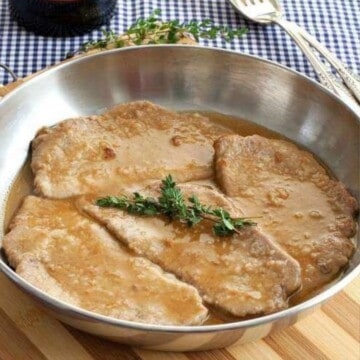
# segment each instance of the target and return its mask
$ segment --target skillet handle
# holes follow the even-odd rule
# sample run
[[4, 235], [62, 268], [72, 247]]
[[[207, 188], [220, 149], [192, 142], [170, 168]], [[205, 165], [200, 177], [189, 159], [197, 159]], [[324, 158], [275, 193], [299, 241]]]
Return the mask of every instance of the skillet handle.
[[[16, 76], [12, 69], [7, 66], [7, 65], [0, 63], [0, 68], [4, 69], [7, 73], [9, 73], [13, 80], [13, 83], [10, 84], [13, 84], [20, 79]], [[14, 87], [15, 86], [10, 86], [10, 88], [7, 86], [1, 86], [0, 84], [0, 100], [1, 102], [1, 98], [6, 95], [7, 92], [11, 91]]]

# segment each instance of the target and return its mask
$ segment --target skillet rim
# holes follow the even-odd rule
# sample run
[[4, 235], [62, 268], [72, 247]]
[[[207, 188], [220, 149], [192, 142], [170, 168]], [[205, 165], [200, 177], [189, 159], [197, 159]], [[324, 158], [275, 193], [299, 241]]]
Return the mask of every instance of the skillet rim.
[[[63, 312], [67, 315], [87, 321], [104, 323], [113, 326], [154, 332], [181, 333], [209, 333], [239, 329], [258, 326], [287, 318], [291, 318], [311, 308], [318, 306], [339, 292], [354, 279], [360, 274], [360, 262], [354, 269], [328, 288], [306, 301], [275, 313], [246, 320], [242, 320], [235, 322], [216, 325], [206, 325], [184, 326], [165, 325], [149, 324], [112, 318], [86, 310], [76, 306], [68, 304], [51, 296], [32, 285], [22, 278], [0, 257], [0, 270], [13, 282], [19, 287], [53, 310]], [[75, 63], [85, 62], [95, 57], [109, 56], [114, 53], [120, 52], [141, 51], [145, 49], [173, 48], [194, 49], [206, 52], [215, 52], [229, 54], [265, 63], [282, 71], [289, 72], [298, 76], [310, 83], [331, 97], [335, 101], [339, 103], [355, 116], [356, 121], [360, 123], [360, 114], [356, 114], [352, 109], [337, 96], [321, 84], [307, 76], [274, 61], [268, 60], [257, 56], [231, 50], [207, 47], [196, 45], [184, 45], [178, 44], [172, 45], [166, 44], [164, 45], [153, 45], [135, 46], [117, 49], [108, 50], [72, 59], [47, 70], [35, 76], [18, 87], [0, 99], [0, 109], [4, 102], [11, 98], [28, 86], [42, 78], [69, 66]]]

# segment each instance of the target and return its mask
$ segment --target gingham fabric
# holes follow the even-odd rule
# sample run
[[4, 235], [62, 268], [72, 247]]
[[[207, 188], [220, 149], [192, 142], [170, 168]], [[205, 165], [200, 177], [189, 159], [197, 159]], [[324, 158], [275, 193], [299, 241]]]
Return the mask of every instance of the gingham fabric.
[[[265, 26], [257, 25], [246, 21], [235, 11], [227, 0], [119, 0], [116, 14], [106, 30], [112, 29], [117, 33], [123, 33], [138, 17], [146, 17], [155, 9], [161, 9], [161, 18], [165, 20], [176, 19], [187, 21], [194, 19], [201, 20], [207, 18], [212, 19], [215, 24], [236, 27], [247, 26], [249, 30], [248, 34], [241, 38], [228, 43], [220, 39], [210, 40], [201, 40], [202, 45], [225, 48], [252, 54], [278, 62], [315, 78], [315, 75], [310, 65], [285, 32], [275, 25]], [[306, 29], [325, 45], [339, 58], [356, 72], [360, 74], [360, 0], [282, 0], [282, 5], [287, 19], [295, 22]], [[102, 36], [101, 31], [97, 30], [85, 35], [72, 38], [53, 38], [37, 36], [21, 28], [10, 18], [8, 0], [0, 0], [0, 62], [10, 66], [20, 78], [64, 59], [68, 51], [77, 49], [84, 42], [90, 39], [97, 39]], [[6, 84], [10, 79], [0, 68], [0, 83]]]

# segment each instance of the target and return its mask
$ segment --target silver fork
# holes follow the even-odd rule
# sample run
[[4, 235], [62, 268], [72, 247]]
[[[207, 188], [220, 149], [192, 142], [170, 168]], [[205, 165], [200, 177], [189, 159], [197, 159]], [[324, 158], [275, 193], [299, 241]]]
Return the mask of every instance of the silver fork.
[[[357, 102], [360, 101], [360, 83], [350, 71], [346, 67], [342, 62], [333, 55], [326, 48], [307, 32], [296, 24], [282, 19], [282, 11], [278, 0], [229, 0], [236, 9], [248, 19], [258, 23], [265, 24], [275, 23], [279, 25], [289, 34], [306, 56], [313, 67], [319, 78], [320, 82], [340, 97], [354, 110], [360, 113], [360, 108]], [[318, 57], [313, 48], [317, 50], [335, 69], [342, 78], [344, 82], [339, 81], [337, 77], [333, 75], [326, 65]]]

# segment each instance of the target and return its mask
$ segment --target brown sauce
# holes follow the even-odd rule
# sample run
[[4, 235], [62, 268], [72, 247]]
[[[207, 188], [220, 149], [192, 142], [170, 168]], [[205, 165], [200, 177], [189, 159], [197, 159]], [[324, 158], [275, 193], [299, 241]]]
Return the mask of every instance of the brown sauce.
[[12, 185], [11, 189], [9, 193], [6, 205], [4, 222], [4, 226], [5, 234], [8, 230], [11, 219], [12, 219], [18, 210], [21, 205], [23, 199], [28, 195], [33, 194], [33, 182], [34, 178], [31, 170], [30, 163], [30, 158], [26, 162], [20, 171]]
[[[9, 193], [5, 211], [5, 218], [4, 222], [5, 232], [9, 231], [9, 224], [19, 208], [25, 196], [33, 193], [33, 176], [30, 165], [30, 155], [25, 164], [17, 176], [13, 184]], [[200, 114], [205, 116], [215, 123], [223, 126], [232, 130], [239, 135], [246, 136], [257, 134], [267, 138], [290, 140], [280, 134], [258, 125], [251, 122], [230, 116], [212, 112], [200, 112]], [[238, 321], [239, 319], [231, 315], [224, 314], [216, 309], [210, 308], [210, 316], [204, 325], [210, 325]], [[337, 277], [334, 281], [310, 293], [305, 293], [301, 292], [296, 294], [289, 299], [289, 304], [292, 306], [302, 302], [321, 292], [333, 284], [337, 279]], [[329, 169], [322, 161], [317, 158], [321, 165], [325, 167], [331, 176]], [[200, 183], [211, 183], [213, 180], [200, 181]]]

